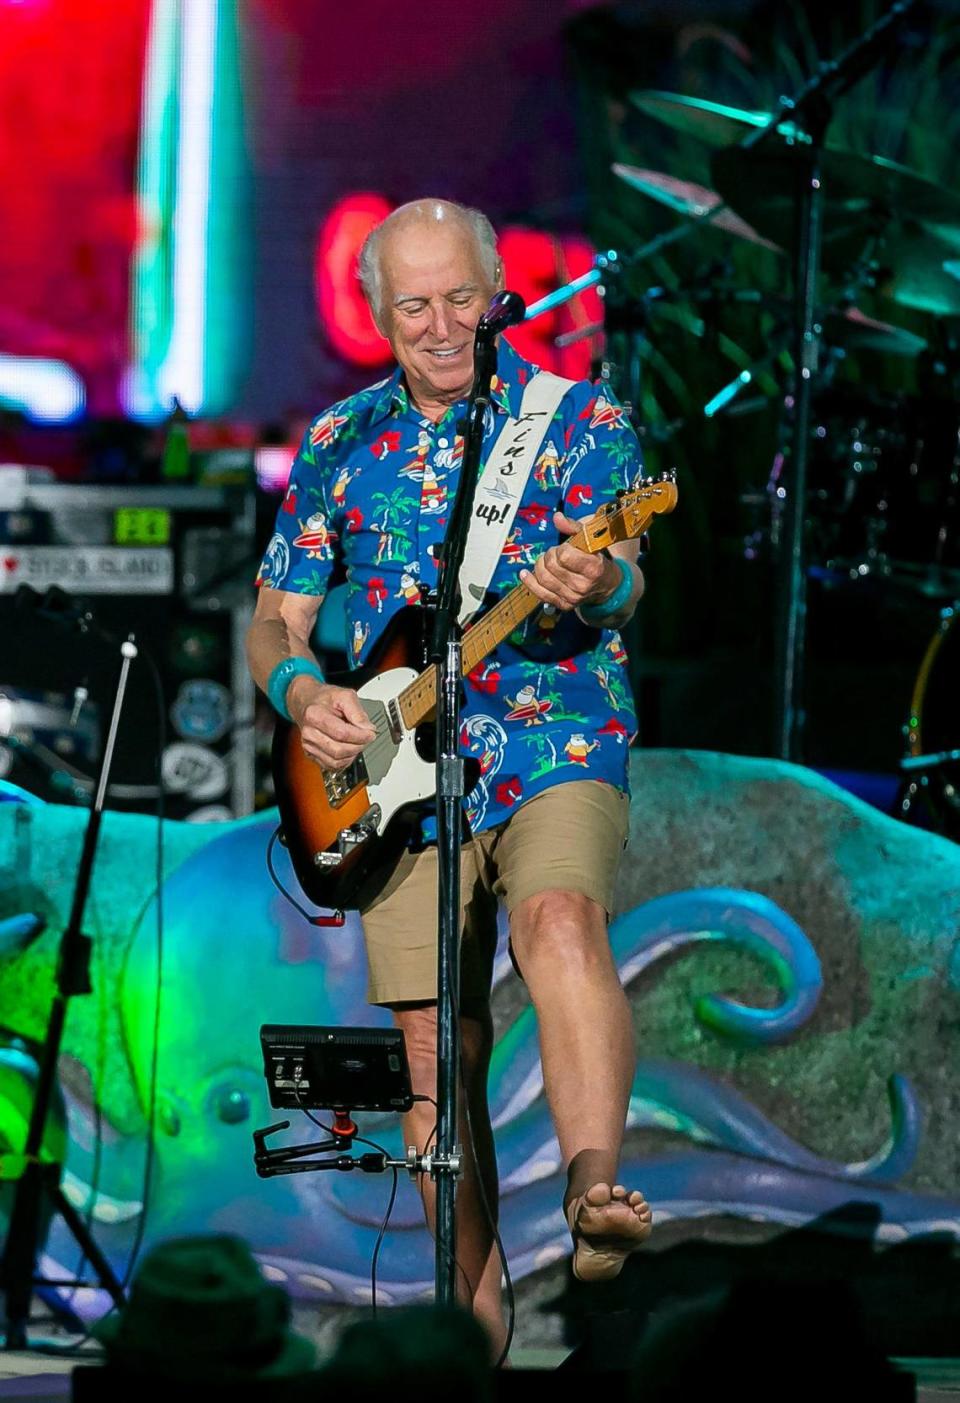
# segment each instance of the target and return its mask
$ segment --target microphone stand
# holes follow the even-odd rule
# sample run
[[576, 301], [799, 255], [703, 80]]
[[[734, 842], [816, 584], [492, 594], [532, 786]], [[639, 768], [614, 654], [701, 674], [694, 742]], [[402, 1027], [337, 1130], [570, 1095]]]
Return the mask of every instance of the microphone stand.
[[[20, 1167], [0, 1270], [0, 1282], [5, 1294], [6, 1329], [3, 1346], [7, 1350], [26, 1349], [30, 1303], [37, 1280], [36, 1271], [40, 1247], [42, 1202], [45, 1196], [50, 1200], [116, 1306], [125, 1304], [123, 1286], [89, 1232], [81, 1215], [66, 1197], [59, 1183], [59, 1165], [43, 1159], [42, 1150], [70, 996], [91, 993], [90, 970], [91, 940], [82, 931], [110, 771], [130, 667], [138, 651], [132, 636], [120, 643], [121, 662], [111, 719], [84, 836], [69, 919], [62, 934], [56, 970], [56, 989], [39, 1064], [38, 1077], [23, 1154], [17, 1157]], [[85, 633], [90, 626], [89, 614], [77, 620]], [[80, 1285], [59, 1281], [57, 1285]]]
[[430, 1173], [437, 1187], [435, 1239], [436, 1303], [451, 1305], [456, 1303], [456, 1181], [462, 1171], [462, 1151], [458, 1144], [460, 929], [460, 868], [463, 817], [464, 765], [460, 752], [460, 713], [462, 678], [462, 646], [459, 622], [459, 578], [480, 470], [486, 411], [490, 403], [491, 381], [497, 366], [496, 332], [481, 319], [477, 326], [474, 354], [474, 378], [463, 429], [464, 449], [455, 497], [443, 545], [430, 658], [437, 668], [437, 756], [436, 763], [438, 884], [437, 1135]]

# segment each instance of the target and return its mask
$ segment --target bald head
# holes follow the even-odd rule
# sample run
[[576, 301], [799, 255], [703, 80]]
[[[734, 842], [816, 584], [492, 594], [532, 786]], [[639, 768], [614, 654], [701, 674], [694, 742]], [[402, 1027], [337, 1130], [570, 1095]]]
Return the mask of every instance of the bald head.
[[472, 382], [475, 327], [495, 292], [503, 288], [502, 271], [491, 224], [480, 212], [443, 200], [423, 199], [402, 206], [371, 232], [361, 253], [359, 273], [378, 328], [387, 339], [406, 380], [408, 390], [421, 413], [437, 421], [449, 406], [466, 397]]
[[470, 241], [474, 248], [479, 265], [491, 285], [497, 285], [500, 267], [496, 244], [496, 234], [489, 220], [481, 211], [453, 202], [435, 198], [422, 198], [400, 206], [370, 232], [362, 247], [358, 262], [358, 273], [364, 292], [378, 323], [382, 326], [386, 309], [384, 305], [384, 263], [389, 257], [390, 246], [398, 236], [416, 236], [419, 230], [429, 237], [431, 233], [442, 230]]

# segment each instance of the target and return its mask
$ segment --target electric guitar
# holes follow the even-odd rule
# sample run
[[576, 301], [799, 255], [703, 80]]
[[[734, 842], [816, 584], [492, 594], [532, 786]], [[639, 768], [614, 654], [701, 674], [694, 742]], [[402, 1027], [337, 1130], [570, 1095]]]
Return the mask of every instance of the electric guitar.
[[[366, 906], [384, 886], [418, 822], [425, 804], [436, 795], [431, 721], [436, 707], [436, 667], [425, 665], [432, 610], [408, 606], [394, 615], [364, 666], [328, 681], [355, 690], [377, 733], [346, 769], [326, 772], [304, 752], [297, 726], [278, 719], [273, 740], [273, 773], [281, 821], [281, 834], [303, 892], [318, 906], [340, 910]], [[647, 479], [600, 510], [567, 542], [586, 553], [597, 553], [617, 542], [641, 537], [656, 516], [674, 510], [678, 492], [673, 474], [657, 480]], [[521, 582], [466, 628], [462, 642], [462, 674], [467, 675], [543, 602]], [[477, 761], [465, 758], [467, 793], [474, 787], [480, 772]]]

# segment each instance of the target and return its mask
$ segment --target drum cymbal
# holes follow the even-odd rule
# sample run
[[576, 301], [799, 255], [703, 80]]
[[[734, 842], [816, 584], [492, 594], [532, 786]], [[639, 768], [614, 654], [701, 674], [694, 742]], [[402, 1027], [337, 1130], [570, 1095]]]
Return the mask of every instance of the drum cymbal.
[[[829, 148], [823, 152], [821, 169], [824, 192], [824, 229], [823, 256], [825, 266], [834, 268], [859, 256], [873, 236], [880, 240], [876, 258], [896, 266], [903, 244], [916, 245], [919, 236], [960, 243], [960, 196], [887, 159]], [[780, 144], [753, 151], [732, 148], [714, 151], [711, 161], [714, 184], [721, 197], [759, 232], [782, 247], [790, 246], [795, 213], [796, 167], [790, 155], [797, 149]]]
[[707, 220], [708, 226], [779, 253], [777, 245], [767, 240], [731, 209], [724, 210], [708, 221], [707, 217], [722, 201], [721, 196], [709, 188], [690, 181], [685, 181], [662, 172], [640, 168], [620, 163], [614, 163], [611, 170], [632, 188], [646, 195], [674, 212], [695, 220]]
[[[741, 141], [751, 130], [764, 127], [769, 123], [771, 114], [761, 111], [752, 111], [674, 93], [651, 90], [630, 93], [630, 101], [635, 107], [675, 130], [694, 137], [717, 150]], [[796, 129], [792, 123], [784, 122], [777, 128], [783, 135], [795, 135]]]
[[960, 283], [950, 273], [952, 247], [945, 242], [916, 229], [912, 234], [897, 241], [895, 256], [889, 259], [890, 269], [880, 276], [878, 291], [884, 296], [905, 307], [939, 316], [960, 316]]
[[926, 349], [927, 343], [922, 337], [895, 325], [869, 317], [854, 306], [841, 311], [833, 309], [823, 314], [821, 323], [826, 341], [850, 351], [865, 350], [876, 351], [884, 354], [905, 357], [917, 356]]

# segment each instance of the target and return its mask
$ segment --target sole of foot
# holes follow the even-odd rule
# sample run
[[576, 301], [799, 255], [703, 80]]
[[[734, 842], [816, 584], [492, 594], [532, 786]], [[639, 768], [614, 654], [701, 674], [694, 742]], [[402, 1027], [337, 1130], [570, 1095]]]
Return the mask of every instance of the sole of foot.
[[566, 1214], [574, 1245], [573, 1269], [576, 1279], [586, 1282], [611, 1280], [619, 1274], [627, 1258], [647, 1241], [652, 1230], [652, 1210], [639, 1191], [629, 1191], [621, 1185], [596, 1184], [569, 1203]]

